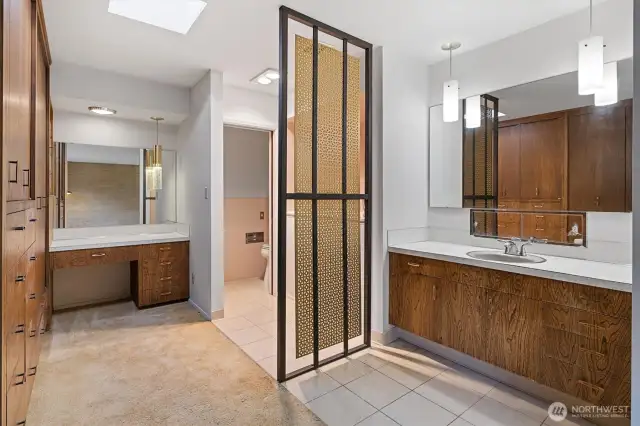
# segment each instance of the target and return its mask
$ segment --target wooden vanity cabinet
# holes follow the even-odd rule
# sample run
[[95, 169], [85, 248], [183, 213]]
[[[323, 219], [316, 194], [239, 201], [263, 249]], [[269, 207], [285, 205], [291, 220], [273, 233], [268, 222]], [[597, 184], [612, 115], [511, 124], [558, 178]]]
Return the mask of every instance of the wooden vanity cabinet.
[[175, 243], [144, 245], [140, 247], [140, 255], [138, 271], [138, 288], [134, 292], [134, 300], [138, 307], [189, 299], [189, 258], [187, 241]]
[[630, 124], [626, 121], [631, 118], [626, 111], [631, 109], [630, 103], [623, 102], [613, 106], [605, 107], [586, 107], [570, 111], [568, 115], [569, 149], [569, 209], [579, 211], [619, 212], [630, 211], [630, 206], [627, 206], [627, 149], [631, 145]]
[[628, 405], [630, 400], [631, 308], [631, 294], [623, 292], [422, 258], [393, 253], [390, 257], [390, 323], [412, 333], [578, 398], [590, 404], [603, 405]]

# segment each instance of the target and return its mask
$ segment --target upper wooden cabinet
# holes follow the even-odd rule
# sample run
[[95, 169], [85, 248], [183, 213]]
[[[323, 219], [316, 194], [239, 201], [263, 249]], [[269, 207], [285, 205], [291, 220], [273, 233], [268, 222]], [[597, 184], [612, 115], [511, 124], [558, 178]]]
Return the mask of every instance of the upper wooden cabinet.
[[5, 148], [4, 170], [4, 177], [8, 183], [7, 201], [25, 200], [30, 198], [31, 174], [31, 104], [32, 36], [32, 0], [4, 0], [3, 5], [4, 18], [3, 23], [4, 50], [3, 48], [3, 116]]
[[521, 180], [521, 198], [526, 199], [563, 200], [563, 177], [565, 173], [565, 148], [566, 144], [565, 121], [562, 117], [520, 124], [520, 128]]
[[630, 124], [626, 121], [632, 117], [627, 115], [627, 105], [623, 103], [608, 107], [589, 107], [571, 111], [568, 115], [569, 153], [569, 209], [574, 210], [612, 212], [621, 212], [630, 210], [630, 205], [627, 205], [627, 151], [631, 144]]
[[500, 127], [498, 139], [498, 195], [499, 199], [508, 200], [518, 200], [520, 197], [520, 166], [521, 162], [520, 147], [520, 125], [512, 125], [508, 126]]

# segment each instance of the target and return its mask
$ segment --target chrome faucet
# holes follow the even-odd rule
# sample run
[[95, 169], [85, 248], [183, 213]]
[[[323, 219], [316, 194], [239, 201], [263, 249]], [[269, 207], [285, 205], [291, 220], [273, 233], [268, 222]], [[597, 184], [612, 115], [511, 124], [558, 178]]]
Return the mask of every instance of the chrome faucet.
[[497, 241], [504, 243], [504, 254], [508, 255], [519, 256], [527, 256], [526, 246], [531, 245], [535, 243], [545, 244], [549, 241], [546, 239], [536, 239], [535, 237], [531, 237], [526, 241], [519, 247], [517, 243], [524, 241], [519, 238], [514, 237], [509, 240], [504, 240], [500, 239]]

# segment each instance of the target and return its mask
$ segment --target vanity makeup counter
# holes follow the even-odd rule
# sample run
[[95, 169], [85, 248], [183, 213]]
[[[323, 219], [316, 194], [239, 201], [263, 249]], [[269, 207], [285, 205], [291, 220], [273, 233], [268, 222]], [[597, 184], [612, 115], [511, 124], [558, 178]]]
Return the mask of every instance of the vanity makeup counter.
[[631, 292], [632, 286], [632, 265], [617, 264], [543, 255], [547, 262], [535, 264], [516, 264], [504, 262], [480, 260], [469, 257], [466, 253], [476, 250], [487, 250], [479, 247], [448, 243], [429, 241], [399, 244], [388, 247], [391, 252], [479, 267], [566, 282], [586, 285], [627, 292]]
[[[129, 263], [130, 296], [139, 308], [165, 303], [185, 300], [189, 299], [189, 227], [178, 224], [150, 225], [92, 228], [56, 229], [50, 249], [50, 264], [53, 271], [66, 269]], [[73, 286], [72, 291], [84, 291], [85, 289]], [[84, 275], [89, 272], [77, 270]], [[64, 282], [67, 290], [69, 284]]]

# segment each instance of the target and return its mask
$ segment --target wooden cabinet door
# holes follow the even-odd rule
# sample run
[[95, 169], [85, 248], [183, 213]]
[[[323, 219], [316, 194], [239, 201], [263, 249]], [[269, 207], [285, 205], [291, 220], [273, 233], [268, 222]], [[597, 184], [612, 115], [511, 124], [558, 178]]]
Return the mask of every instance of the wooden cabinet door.
[[520, 178], [521, 168], [520, 164], [521, 160], [520, 153], [520, 125], [512, 125], [499, 128], [498, 146], [498, 196], [500, 200], [516, 200], [520, 198]]
[[626, 186], [627, 175], [626, 170], [627, 133], [625, 108], [621, 106], [590, 108], [586, 110], [581, 110], [569, 116], [569, 209], [574, 210], [614, 212], [622, 212], [626, 210], [626, 199], [627, 195]]
[[491, 290], [487, 290], [487, 307], [485, 319], [486, 341], [486, 361], [490, 363], [522, 376], [535, 380], [539, 378], [539, 371], [542, 358], [541, 346], [532, 342], [540, 342], [542, 335], [542, 326], [541, 315], [542, 311], [541, 302], [523, 297]]
[[556, 118], [520, 124], [520, 157], [521, 173], [520, 178], [521, 198], [528, 199], [562, 200], [563, 195], [565, 165], [565, 149], [566, 143], [565, 118]]
[[5, 49], [3, 55], [3, 76], [5, 105], [3, 121], [4, 125], [5, 148], [4, 167], [8, 168], [3, 177], [8, 180], [7, 201], [24, 200], [30, 198], [31, 154], [31, 60], [31, 32], [32, 0], [5, 0], [3, 4], [4, 9], [3, 29]]
[[403, 273], [403, 274], [392, 275], [390, 285], [390, 323], [398, 327], [425, 338], [432, 340], [434, 337], [434, 324], [432, 318], [433, 311], [434, 283], [429, 281], [436, 280], [419, 274]]

